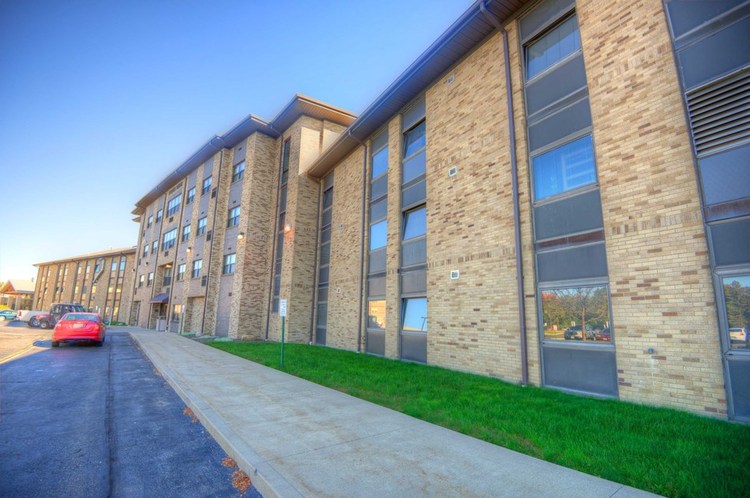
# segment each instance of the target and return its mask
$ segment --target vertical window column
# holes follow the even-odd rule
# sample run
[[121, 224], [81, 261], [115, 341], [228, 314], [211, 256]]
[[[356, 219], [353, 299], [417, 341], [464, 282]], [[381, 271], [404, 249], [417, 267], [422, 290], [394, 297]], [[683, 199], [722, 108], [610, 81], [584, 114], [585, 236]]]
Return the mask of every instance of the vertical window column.
[[321, 225], [321, 233], [319, 247], [318, 294], [317, 302], [316, 327], [316, 331], [315, 338], [316, 344], [325, 345], [326, 343], [328, 302], [328, 293], [330, 269], [331, 239], [333, 193], [333, 173], [331, 173], [323, 179], [322, 207], [320, 227]]
[[282, 157], [278, 196], [278, 217], [276, 229], [276, 245], [274, 261], [273, 293], [272, 304], [272, 312], [277, 313], [279, 309], [280, 288], [286, 220], [286, 210], [287, 192], [290, 152], [290, 138], [283, 143], [282, 152]]
[[400, 355], [402, 359], [420, 362], [427, 362], [427, 310], [426, 287], [426, 139], [425, 103], [423, 98], [403, 113], [402, 182], [401, 210], [402, 215], [400, 275], [401, 287]]
[[372, 147], [370, 180], [369, 219], [369, 245], [367, 295], [366, 352], [379, 355], [385, 355], [385, 349], [386, 299], [385, 301], [387, 226], [388, 147], [388, 134], [387, 129], [373, 140]]

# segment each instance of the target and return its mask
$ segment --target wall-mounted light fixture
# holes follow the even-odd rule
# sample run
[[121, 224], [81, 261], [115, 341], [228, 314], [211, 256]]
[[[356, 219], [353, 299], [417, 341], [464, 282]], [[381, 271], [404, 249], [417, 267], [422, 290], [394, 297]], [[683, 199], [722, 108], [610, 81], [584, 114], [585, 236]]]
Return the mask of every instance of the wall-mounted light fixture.
[[284, 233], [290, 233], [292, 230], [292, 226], [289, 224], [285, 224], [284, 229]]
[[244, 232], [239, 232], [238, 236], [237, 234], [237, 239], [239, 240], [243, 240], [245, 236]]
[[190, 253], [192, 251], [192, 247], [188, 246], [186, 250], [187, 253]]

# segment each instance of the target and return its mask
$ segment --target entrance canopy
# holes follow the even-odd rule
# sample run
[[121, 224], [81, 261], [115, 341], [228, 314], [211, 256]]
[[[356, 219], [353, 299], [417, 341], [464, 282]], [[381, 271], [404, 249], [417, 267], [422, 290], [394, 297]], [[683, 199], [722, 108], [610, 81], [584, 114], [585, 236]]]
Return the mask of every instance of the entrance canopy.
[[169, 301], [168, 300], [169, 297], [167, 293], [161, 293], [156, 295], [151, 299], [150, 303], [154, 304], [165, 304]]

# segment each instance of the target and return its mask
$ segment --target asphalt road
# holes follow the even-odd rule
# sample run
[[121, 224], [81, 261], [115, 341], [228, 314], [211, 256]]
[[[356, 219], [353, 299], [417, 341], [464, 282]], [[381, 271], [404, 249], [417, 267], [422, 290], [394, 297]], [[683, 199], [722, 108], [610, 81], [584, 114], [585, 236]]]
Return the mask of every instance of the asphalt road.
[[[0, 365], [0, 496], [27, 497], [51, 496], [82, 497], [218, 497], [243, 496], [241, 478], [225, 459], [226, 455], [134, 344], [127, 333], [109, 330], [103, 348], [81, 345], [66, 345], [52, 350], [48, 339], [34, 338], [32, 347], [20, 355], [12, 355]], [[0, 327], [0, 345], [7, 341], [10, 327]], [[253, 486], [244, 491], [244, 496], [260, 497]]]

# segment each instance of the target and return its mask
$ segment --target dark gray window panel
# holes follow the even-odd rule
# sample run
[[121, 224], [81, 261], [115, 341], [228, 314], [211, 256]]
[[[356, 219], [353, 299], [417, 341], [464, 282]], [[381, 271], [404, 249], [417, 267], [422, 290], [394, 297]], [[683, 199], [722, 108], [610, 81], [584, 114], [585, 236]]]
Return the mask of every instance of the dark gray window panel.
[[381, 356], [385, 354], [385, 332], [382, 330], [368, 330], [367, 333], [366, 348], [366, 352], [372, 354], [381, 355]]
[[322, 217], [321, 226], [331, 225], [332, 215], [332, 210], [326, 210], [322, 213]]
[[401, 273], [401, 291], [402, 295], [424, 295], [426, 292], [426, 270], [418, 270], [414, 271], [409, 271]]
[[426, 261], [426, 238], [422, 238], [414, 240], [402, 243], [402, 266], [405, 267], [420, 264], [424, 264]]
[[731, 380], [731, 392], [735, 418], [744, 421], [750, 421], [750, 356], [746, 355], [733, 355], [728, 361], [729, 376]]
[[425, 117], [425, 101], [424, 97], [422, 97], [410, 107], [404, 111], [403, 116], [402, 126], [404, 131], [408, 130], [411, 128]]
[[334, 177], [333, 173], [331, 173], [324, 178], [323, 183], [323, 189], [324, 191], [333, 186]]
[[383, 277], [370, 277], [368, 280], [368, 297], [385, 296], [386, 288], [386, 279], [383, 275]]
[[325, 345], [326, 343], [327, 337], [327, 332], [326, 327], [317, 327], [316, 330], [316, 336], [315, 340], [316, 344], [321, 345]]
[[551, 115], [540, 121], [529, 126], [529, 146], [531, 152], [553, 143], [575, 133], [589, 128], [592, 124], [588, 97], [559, 112]]
[[279, 210], [283, 212], [286, 210], [287, 194], [287, 188], [283, 187], [280, 192], [280, 195]]
[[240, 144], [235, 147], [233, 154], [233, 166], [240, 162], [245, 160], [246, 156], [245, 143], [244, 139]]
[[544, 346], [542, 352], [545, 385], [608, 396], [617, 396], [617, 375], [614, 349], [554, 347]]
[[372, 151], [377, 153], [380, 149], [388, 144], [388, 133], [386, 129], [373, 139], [372, 146]]
[[427, 360], [427, 335], [424, 333], [416, 333], [402, 332], [401, 339], [401, 359], [425, 363]]
[[678, 57], [682, 71], [684, 84], [687, 89], [692, 88], [750, 63], [750, 38], [750, 18], [746, 18], [690, 46], [678, 51]]
[[403, 190], [402, 197], [402, 209], [415, 205], [424, 203], [426, 199], [426, 181], [423, 180]]
[[679, 0], [667, 0], [666, 5], [673, 32], [675, 38], [679, 38], [680, 36], [712, 19], [745, 2], [747, 0], [693, 0], [689, 1]]
[[329, 267], [322, 267], [324, 268], [320, 268], [319, 275], [319, 285], [323, 285], [329, 282]]
[[324, 287], [320, 287], [318, 290], [318, 302], [327, 302], [328, 300], [328, 288], [329, 287], [325, 286]]
[[603, 227], [600, 193], [598, 189], [551, 203], [542, 205], [534, 208], [534, 220], [535, 240], [540, 240], [588, 231]]
[[376, 223], [381, 220], [385, 219], [387, 215], [387, 202], [386, 198], [371, 204], [370, 213], [370, 223]]
[[372, 183], [371, 192], [371, 199], [375, 200], [387, 194], [387, 189], [388, 183], [387, 179], [388, 175], [384, 175], [384, 176], [380, 178]]
[[563, 14], [574, 8], [575, 0], [548, 0], [541, 3], [537, 6], [528, 14], [521, 19], [520, 26], [522, 41], [526, 41], [545, 27], [549, 25]]
[[370, 252], [369, 261], [369, 274], [377, 273], [385, 271], [386, 267], [386, 248], [384, 247]]
[[527, 113], [530, 116], [570, 94], [586, 86], [586, 77], [583, 59], [582, 55], [578, 55], [559, 66], [548, 74], [528, 85], [526, 89]]
[[746, 198], [741, 200], [731, 201], [725, 203], [706, 206], [704, 210], [704, 215], [707, 222], [713, 222], [746, 216], [750, 216], [750, 198]]
[[317, 323], [318, 327], [325, 327], [327, 324], [327, 303], [321, 303], [317, 305]]
[[718, 223], [710, 226], [711, 241], [712, 243], [715, 266], [722, 266], [747, 263], [750, 263], [750, 218], [743, 219], [729, 222]]
[[330, 260], [330, 252], [331, 247], [330, 243], [325, 243], [327, 244], [322, 244], [320, 248], [320, 266], [329, 264]]
[[413, 156], [403, 163], [402, 184], [405, 184], [421, 176], [424, 176], [426, 172], [426, 154], [424, 148], [421, 152]]
[[331, 228], [330, 226], [321, 230], [321, 243], [329, 242], [331, 239]]
[[593, 244], [580, 247], [562, 250], [539, 253], [537, 255], [538, 282], [549, 282], [601, 277], [607, 277], [606, 253], [604, 244]]
[[705, 199], [705, 204], [710, 205], [750, 197], [750, 144], [741, 147], [700, 159], [699, 163]]

